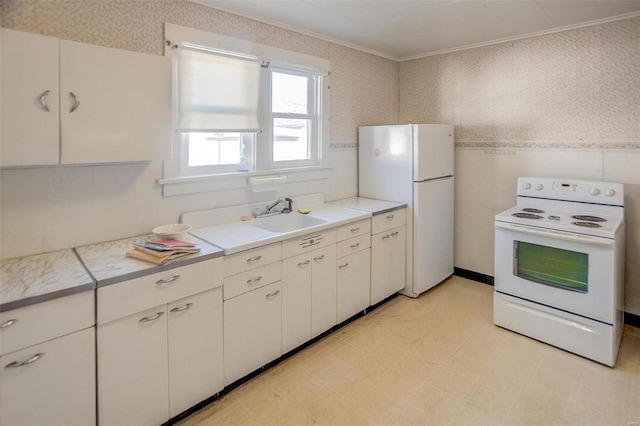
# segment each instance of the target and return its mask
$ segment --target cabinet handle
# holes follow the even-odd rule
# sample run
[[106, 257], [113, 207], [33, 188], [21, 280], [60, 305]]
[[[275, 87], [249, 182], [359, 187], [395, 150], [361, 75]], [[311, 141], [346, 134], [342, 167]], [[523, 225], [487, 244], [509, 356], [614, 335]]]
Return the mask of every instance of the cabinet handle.
[[397, 237], [399, 233], [400, 232], [396, 231], [390, 234], [392, 235], [390, 236]]
[[300, 268], [304, 268], [308, 266], [310, 264], [310, 260], [306, 260], [308, 261], [298, 263], [298, 267]]
[[37, 353], [31, 358], [26, 361], [21, 362], [15, 361], [11, 363], [6, 365], [5, 368], [16, 368], [28, 365], [35, 362], [44, 356], [44, 353]]
[[6, 328], [11, 326], [19, 321], [18, 319], [9, 319], [9, 320], [2, 324], [0, 324], [0, 329]]
[[386, 218], [388, 220], [393, 220], [394, 216], [392, 213], [391, 215], [387, 215]]
[[358, 248], [360, 244], [361, 243], [355, 243], [357, 244], [353, 244], [349, 247], [354, 250]]
[[139, 320], [141, 323], [153, 321], [161, 317], [164, 313], [165, 312], [158, 312], [157, 314], [151, 317], [144, 317]]
[[352, 233], [356, 233], [358, 232], [360, 228], [358, 227], [350, 229], [351, 234]]
[[271, 299], [278, 295], [280, 292], [280, 290], [277, 290], [273, 292], [268, 294], [265, 296], [267, 299]]
[[390, 235], [388, 234], [381, 237], [381, 239], [385, 241], [389, 239]]
[[180, 275], [173, 275], [172, 277], [167, 279], [163, 279], [156, 281], [157, 286], [158, 285], [167, 284], [177, 280], [180, 278]]
[[69, 112], [69, 113], [73, 113], [79, 106], [80, 104], [79, 100], [76, 95], [72, 92], [69, 92], [69, 95], [73, 98], [74, 104], [71, 108]]
[[249, 285], [253, 285], [258, 283], [258, 282], [264, 277], [260, 276], [254, 279], [250, 279], [246, 281], [246, 284]]
[[349, 263], [344, 263], [346, 264], [340, 265], [337, 267], [342, 270], [346, 269], [349, 265]]
[[315, 256], [314, 261], [318, 263], [323, 261], [325, 257], [325, 255], [320, 255], [322, 256], [316, 257]]
[[50, 90], [45, 90], [47, 91], [43, 92], [39, 98], [39, 101], [42, 107], [46, 112], [50, 112], [50, 110], [47, 104], [46, 103], [46, 98], [50, 92]]
[[253, 264], [261, 260], [262, 258], [262, 256], [260, 254], [259, 256], [253, 257], [246, 260], [247, 263], [249, 264]]
[[181, 307], [176, 307], [171, 309], [170, 312], [179, 312], [184, 311], [192, 307], [193, 305], [193, 303], [187, 303], [187, 304]]

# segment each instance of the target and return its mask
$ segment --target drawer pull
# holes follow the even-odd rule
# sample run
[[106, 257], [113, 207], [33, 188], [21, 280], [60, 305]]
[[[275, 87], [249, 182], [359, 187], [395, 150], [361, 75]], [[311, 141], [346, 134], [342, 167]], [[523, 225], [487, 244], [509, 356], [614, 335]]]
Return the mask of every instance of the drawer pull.
[[14, 324], [18, 322], [18, 319], [11, 319], [0, 325], [0, 329], [6, 328], [9, 327]]
[[165, 312], [158, 312], [157, 314], [151, 317], [144, 317], [139, 320], [139, 322], [143, 323], [146, 322], [150, 322], [156, 320], [161, 317], [164, 313]]
[[308, 261], [298, 263], [298, 267], [300, 268], [304, 268], [308, 266], [310, 264], [310, 260], [306, 260]]
[[389, 239], [390, 235], [388, 234], [381, 237], [381, 239], [385, 241]]
[[259, 256], [253, 257], [246, 260], [247, 263], [250, 264], [254, 264], [262, 259], [262, 257], [260, 254]]
[[386, 218], [388, 220], [393, 220], [394, 216], [392, 213], [391, 215], [387, 215]]
[[44, 356], [44, 353], [37, 353], [31, 358], [26, 361], [21, 362], [15, 361], [11, 363], [6, 365], [5, 368], [16, 368], [28, 365], [35, 362]]
[[265, 296], [267, 299], [271, 299], [277, 296], [280, 292], [280, 290], [277, 290], [273, 292], [268, 294]]
[[344, 263], [346, 264], [340, 265], [337, 267], [342, 270], [346, 269], [349, 265], [349, 263]]
[[180, 275], [174, 275], [170, 278], [166, 279], [161, 279], [157, 281], [156, 282], [157, 285], [167, 284], [175, 281], [179, 279], [180, 277]]
[[354, 250], [358, 248], [360, 244], [361, 243], [355, 243], [357, 244], [353, 244], [349, 247]]
[[352, 233], [356, 233], [360, 231], [358, 230], [361, 228], [358, 227], [350, 229], [351, 234]]
[[390, 236], [397, 237], [399, 233], [400, 232], [396, 231], [390, 234], [392, 235]]
[[316, 257], [315, 256], [314, 261], [318, 263], [323, 261], [325, 257], [325, 255], [321, 255], [321, 256]]
[[248, 285], [252, 285], [256, 284], [262, 280], [263, 276], [259, 276], [259, 277], [252, 279], [247, 280], [246, 283]]
[[176, 307], [171, 309], [170, 312], [179, 312], [184, 311], [192, 307], [193, 305], [193, 303], [187, 303], [187, 304], [181, 307]]

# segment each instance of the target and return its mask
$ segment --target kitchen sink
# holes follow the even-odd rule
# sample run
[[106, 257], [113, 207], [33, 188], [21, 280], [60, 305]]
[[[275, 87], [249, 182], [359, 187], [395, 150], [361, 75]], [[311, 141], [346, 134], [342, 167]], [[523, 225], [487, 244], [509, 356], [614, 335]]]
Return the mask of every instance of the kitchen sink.
[[296, 213], [290, 213], [288, 214], [280, 214], [278, 215], [255, 219], [250, 222], [251, 225], [270, 232], [283, 233], [291, 232], [327, 223], [327, 220], [322, 218]]

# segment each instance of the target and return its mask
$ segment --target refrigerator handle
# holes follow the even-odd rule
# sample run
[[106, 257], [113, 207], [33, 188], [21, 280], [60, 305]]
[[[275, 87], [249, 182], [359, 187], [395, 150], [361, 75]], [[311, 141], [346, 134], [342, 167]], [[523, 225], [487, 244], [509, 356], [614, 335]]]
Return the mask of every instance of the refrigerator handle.
[[427, 179], [419, 181], [414, 181], [415, 183], [430, 182], [435, 182], [440, 181], [447, 180], [454, 177], [454, 175], [448, 175], [446, 176], [439, 177], [437, 178]]

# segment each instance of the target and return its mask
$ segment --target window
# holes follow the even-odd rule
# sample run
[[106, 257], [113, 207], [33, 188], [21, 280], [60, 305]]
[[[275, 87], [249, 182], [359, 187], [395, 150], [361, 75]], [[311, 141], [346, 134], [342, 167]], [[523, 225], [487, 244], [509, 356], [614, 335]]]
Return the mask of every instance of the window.
[[[325, 166], [321, 168], [323, 129], [328, 124], [328, 60], [272, 47], [165, 23], [166, 54], [172, 56], [174, 63], [174, 135], [172, 159], [164, 162], [164, 177], [158, 181], [164, 185], [180, 184], [169, 191], [164, 187], [164, 195], [173, 195], [211, 190], [246, 187], [246, 175], [295, 174], [295, 181], [312, 180], [326, 178]], [[198, 182], [196, 191], [183, 190], [189, 182]], [[217, 180], [210, 185], [202, 182]]]

